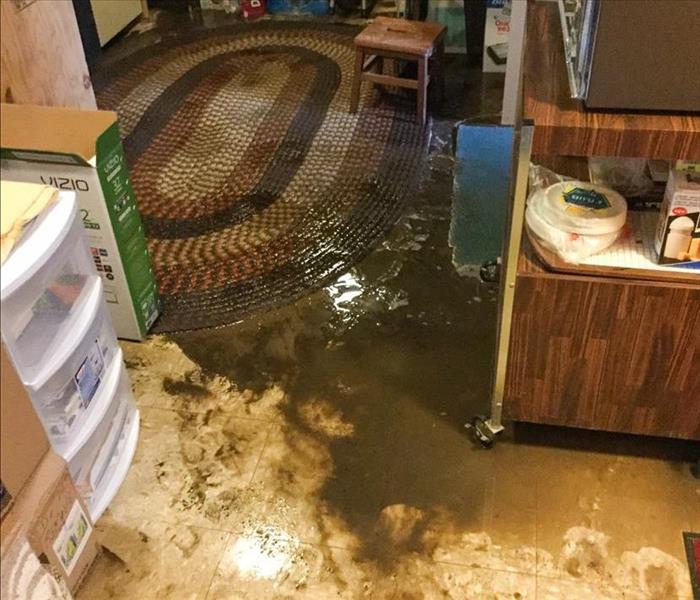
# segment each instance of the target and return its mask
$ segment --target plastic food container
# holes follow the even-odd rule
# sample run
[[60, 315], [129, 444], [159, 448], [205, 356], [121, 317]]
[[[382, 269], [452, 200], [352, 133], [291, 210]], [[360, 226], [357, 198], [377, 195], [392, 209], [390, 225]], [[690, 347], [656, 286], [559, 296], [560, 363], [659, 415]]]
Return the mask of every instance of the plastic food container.
[[531, 231], [543, 245], [555, 252], [566, 261], [574, 264], [611, 246], [619, 237], [622, 230], [604, 234], [577, 234], [560, 230], [552, 226], [538, 214], [537, 210], [533, 205], [528, 205], [525, 212], [525, 220]]
[[618, 193], [606, 187], [581, 181], [566, 181], [550, 185], [544, 190], [533, 193], [528, 203], [548, 224], [562, 231], [579, 234], [600, 235], [615, 233], [623, 227], [626, 221], [627, 205], [626, 200]]
[[87, 413], [93, 401], [99, 394], [109, 366], [114, 356], [118, 354], [118, 344], [104, 303], [101, 280], [97, 278], [92, 281], [89, 294], [80, 312], [73, 318], [71, 330], [53, 344], [53, 352], [37, 378], [24, 384], [55, 448], [59, 449], [67, 444]]
[[625, 199], [619, 193], [601, 186], [581, 181], [564, 181], [545, 188], [533, 191], [528, 199], [525, 214], [525, 219], [530, 231], [538, 238], [541, 243], [558, 254], [564, 260], [571, 263], [577, 263], [611, 246], [619, 238], [626, 220], [627, 208]]
[[82, 225], [78, 217], [74, 192], [62, 192], [53, 206], [38, 217], [2, 266], [0, 296], [2, 303], [2, 338], [24, 383], [34, 381], [66, 339], [73, 336], [73, 331], [95, 282], [99, 280], [84, 235]]

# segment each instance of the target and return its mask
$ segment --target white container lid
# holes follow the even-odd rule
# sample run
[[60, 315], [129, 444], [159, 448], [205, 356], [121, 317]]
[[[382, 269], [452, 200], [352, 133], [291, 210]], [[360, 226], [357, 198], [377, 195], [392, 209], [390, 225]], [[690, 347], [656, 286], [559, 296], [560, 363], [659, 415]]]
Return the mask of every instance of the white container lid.
[[14, 249], [1, 268], [0, 298], [3, 300], [15, 291], [34, 275], [51, 257], [56, 249], [66, 237], [74, 220], [77, 216], [76, 192], [60, 192], [57, 200], [50, 208], [42, 213], [29, 227], [29, 231], [25, 232], [19, 243]]
[[618, 193], [606, 187], [586, 182], [576, 181], [567, 181], [554, 184], [545, 189], [535, 192], [529, 200], [528, 205], [551, 226], [561, 231], [571, 233], [600, 235], [614, 233], [621, 229], [626, 222], [627, 204], [624, 198]]

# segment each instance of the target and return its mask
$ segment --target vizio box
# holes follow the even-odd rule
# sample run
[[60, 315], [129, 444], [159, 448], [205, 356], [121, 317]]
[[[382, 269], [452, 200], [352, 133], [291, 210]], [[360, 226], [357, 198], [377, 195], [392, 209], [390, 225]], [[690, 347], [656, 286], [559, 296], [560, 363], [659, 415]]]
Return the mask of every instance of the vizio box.
[[74, 190], [77, 195], [82, 221], [88, 237], [95, 265], [103, 280], [105, 296], [118, 338], [139, 340], [143, 338], [159, 314], [161, 305], [141, 221], [130, 182], [115, 113], [108, 111], [85, 111], [54, 107], [2, 104], [0, 110], [0, 138], [2, 179], [49, 184], [61, 190]]

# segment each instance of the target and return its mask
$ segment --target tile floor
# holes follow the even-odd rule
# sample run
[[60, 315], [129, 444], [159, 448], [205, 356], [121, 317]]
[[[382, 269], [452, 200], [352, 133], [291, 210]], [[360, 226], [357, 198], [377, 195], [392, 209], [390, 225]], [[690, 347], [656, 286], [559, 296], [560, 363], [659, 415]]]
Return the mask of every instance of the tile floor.
[[[292, 305], [216, 331], [192, 332], [123, 345], [142, 420], [138, 451], [123, 487], [97, 526], [104, 550], [78, 594], [79, 600], [348, 598], [406, 599], [578, 599], [691, 600], [681, 532], [700, 529], [700, 482], [689, 473], [687, 460], [698, 450], [685, 444], [535, 427], [510, 427], [491, 451], [474, 444], [466, 425], [474, 415], [486, 412], [496, 309], [496, 289], [455, 272], [447, 242], [452, 184], [449, 121], [435, 120], [431, 156], [420, 195], [387, 240], [359, 266], [325, 289]], [[456, 61], [444, 115], [457, 117], [498, 111], [501, 84]], [[160, 34], [155, 30], [127, 38], [111, 51], [118, 53]]]
[[[156, 337], [145, 343], [125, 345], [142, 417], [139, 451], [124, 486], [98, 527], [105, 550], [80, 592], [79, 598], [476, 598], [656, 598], [691, 598], [680, 532], [700, 528], [700, 488], [680, 462], [522, 443], [510, 435], [489, 451], [480, 449], [444, 415], [434, 412], [408, 391], [401, 397], [384, 396], [386, 406], [376, 410], [382, 396], [355, 386], [352, 366], [344, 383], [328, 369], [327, 394], [298, 395], [297, 385], [240, 389], [234, 380], [199, 366], [176, 341]], [[298, 348], [276, 336], [261, 336], [265, 346], [287, 354]], [[384, 363], [371, 369], [363, 358], [368, 387], [387, 374]], [[343, 350], [324, 347], [321, 353], [340, 361]], [[214, 336], [222, 341], [236, 332], [223, 330]], [[311, 367], [310, 378], [320, 373]]]

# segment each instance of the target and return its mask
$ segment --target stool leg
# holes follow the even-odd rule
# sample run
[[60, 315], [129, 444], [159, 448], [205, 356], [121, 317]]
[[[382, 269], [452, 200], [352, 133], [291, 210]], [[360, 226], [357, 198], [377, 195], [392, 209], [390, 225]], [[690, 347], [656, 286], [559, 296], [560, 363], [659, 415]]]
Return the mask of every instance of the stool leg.
[[428, 87], [428, 60], [425, 56], [418, 60], [418, 78], [417, 101], [417, 112], [419, 121], [425, 126], [426, 119], [427, 89]]
[[437, 65], [437, 69], [439, 96], [441, 103], [445, 98], [445, 87], [444, 64], [444, 51], [445, 49], [444, 40], [438, 45], [436, 59]]
[[393, 58], [383, 58], [382, 72], [383, 74], [392, 76], [397, 77], [397, 60]]
[[351, 92], [350, 113], [356, 113], [358, 108], [364, 58], [364, 52], [362, 48], [356, 48], [356, 52], [354, 73]]

